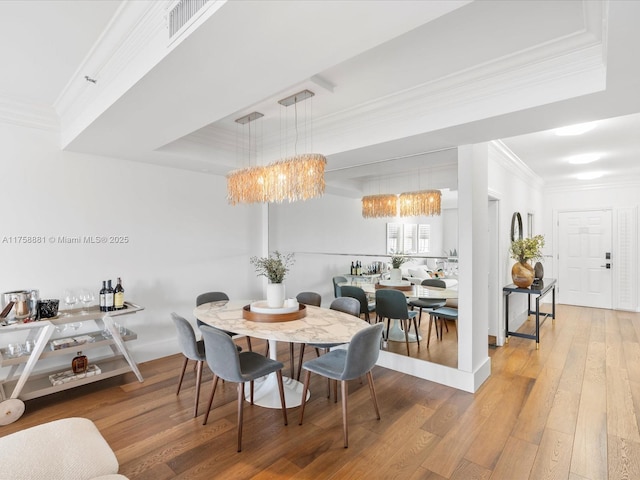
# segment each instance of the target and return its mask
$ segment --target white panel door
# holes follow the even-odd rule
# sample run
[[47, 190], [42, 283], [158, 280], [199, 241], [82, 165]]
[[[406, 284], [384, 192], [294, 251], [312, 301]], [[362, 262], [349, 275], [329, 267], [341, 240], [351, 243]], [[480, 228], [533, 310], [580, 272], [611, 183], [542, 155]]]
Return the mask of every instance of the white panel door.
[[559, 250], [558, 303], [612, 309], [612, 270], [615, 264], [612, 258], [607, 259], [607, 253], [611, 256], [612, 235], [611, 210], [563, 212], [558, 216]]

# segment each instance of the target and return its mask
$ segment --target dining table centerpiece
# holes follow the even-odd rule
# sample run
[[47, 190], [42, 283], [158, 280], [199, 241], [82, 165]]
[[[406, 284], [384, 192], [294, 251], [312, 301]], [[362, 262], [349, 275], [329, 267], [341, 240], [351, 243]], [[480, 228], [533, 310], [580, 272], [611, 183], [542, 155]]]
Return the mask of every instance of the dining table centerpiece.
[[285, 289], [284, 280], [289, 268], [294, 262], [294, 253], [283, 254], [276, 250], [267, 257], [251, 257], [249, 262], [253, 265], [258, 276], [266, 276], [269, 282], [267, 286], [267, 305], [271, 308], [279, 308], [283, 307], [285, 299]]
[[391, 255], [391, 260], [390, 281], [400, 283], [402, 279], [402, 273], [400, 267], [402, 265], [410, 260], [410, 257], [400, 253], [395, 253]]
[[534, 268], [530, 263], [533, 260], [543, 260], [542, 249], [546, 243], [543, 235], [536, 235], [536, 236], [514, 240], [511, 244], [509, 252], [511, 257], [517, 261], [512, 268], [512, 279], [514, 284], [521, 288], [528, 288], [533, 282], [535, 277]]

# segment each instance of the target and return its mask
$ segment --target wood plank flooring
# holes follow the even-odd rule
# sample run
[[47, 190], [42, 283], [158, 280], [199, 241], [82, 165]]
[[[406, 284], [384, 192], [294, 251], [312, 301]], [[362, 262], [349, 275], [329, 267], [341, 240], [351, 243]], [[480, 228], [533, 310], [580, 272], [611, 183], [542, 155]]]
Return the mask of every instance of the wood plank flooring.
[[[382, 420], [375, 418], [366, 382], [350, 382], [349, 449], [343, 449], [341, 405], [326, 398], [326, 381], [312, 375], [312, 397], [305, 410], [305, 424], [298, 426], [299, 408], [289, 409], [289, 425], [284, 427], [280, 411], [246, 404], [242, 453], [236, 453], [236, 385], [220, 384], [207, 426], [201, 425], [210, 389], [211, 373], [205, 373], [199, 418], [192, 418], [195, 372], [190, 369], [179, 397], [175, 393], [182, 358], [179, 354], [140, 365], [145, 382], [141, 384], [130, 374], [26, 402], [26, 414], [17, 422], [0, 428], [0, 436], [57, 418], [80, 416], [92, 418], [116, 453], [121, 473], [133, 480], [196, 479], [379, 479], [530, 479], [611, 480], [640, 479], [640, 314], [558, 305], [556, 321], [543, 324], [540, 350], [535, 350], [535, 342], [513, 337], [508, 346], [492, 349], [492, 376], [474, 395], [378, 367], [373, 370]], [[287, 345], [281, 345], [282, 358], [287, 358]], [[259, 351], [265, 346], [256, 339], [254, 348]]]

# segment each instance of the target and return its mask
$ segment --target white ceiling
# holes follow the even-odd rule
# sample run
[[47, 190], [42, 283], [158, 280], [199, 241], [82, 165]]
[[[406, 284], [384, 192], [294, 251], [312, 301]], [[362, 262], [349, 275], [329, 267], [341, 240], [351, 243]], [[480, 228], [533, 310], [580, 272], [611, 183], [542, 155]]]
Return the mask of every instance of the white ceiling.
[[[443, 161], [444, 154], [434, 155], [430, 163], [415, 154], [449, 149], [458, 145], [500, 139], [549, 185], [576, 184], [574, 174], [582, 170], [601, 170], [606, 175], [596, 182], [625, 182], [639, 177], [640, 127], [640, 50], [640, 2], [567, 1], [545, 2], [517, 1], [279, 2], [217, 2], [216, 11], [191, 34], [165, 52], [164, 57], [68, 139], [67, 149], [219, 174], [238, 166], [236, 118], [255, 110], [266, 114], [261, 123], [260, 151], [266, 162], [282, 151], [279, 99], [305, 88], [313, 90], [314, 147], [329, 156], [327, 182], [372, 175], [371, 165], [386, 159], [410, 156], [430, 166]], [[59, 103], [62, 92], [87, 73], [78, 68], [96, 52], [96, 43], [125, 2], [113, 0], [25, 1], [0, 1], [0, 55], [5, 67], [0, 78], [0, 106], [3, 99], [52, 106]], [[543, 130], [597, 119], [597, 128], [580, 137], [559, 137]], [[568, 165], [566, 156], [596, 151], [602, 153], [602, 159], [589, 166]], [[107, 86], [99, 78], [94, 90], [105, 96]], [[63, 129], [73, 121], [63, 118]]]

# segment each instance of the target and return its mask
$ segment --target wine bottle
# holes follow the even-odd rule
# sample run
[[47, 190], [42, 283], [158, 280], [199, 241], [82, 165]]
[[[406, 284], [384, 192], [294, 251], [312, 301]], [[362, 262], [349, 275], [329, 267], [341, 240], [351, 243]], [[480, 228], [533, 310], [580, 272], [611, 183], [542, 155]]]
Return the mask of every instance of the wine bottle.
[[350, 274], [353, 275], [355, 275], [355, 266], [353, 261], [352, 260], [351, 265]]
[[106, 311], [106, 291], [107, 293], [106, 285], [106, 281], [102, 281], [102, 287], [100, 291], [99, 292], [99, 297], [100, 311]]
[[108, 279], [107, 283], [107, 287], [105, 297], [105, 303], [106, 311], [113, 311], [114, 309], [114, 290], [112, 286], [112, 281]]
[[114, 310], [120, 310], [124, 308], [124, 289], [122, 286], [121, 277], [118, 277], [116, 286], [114, 289]]

